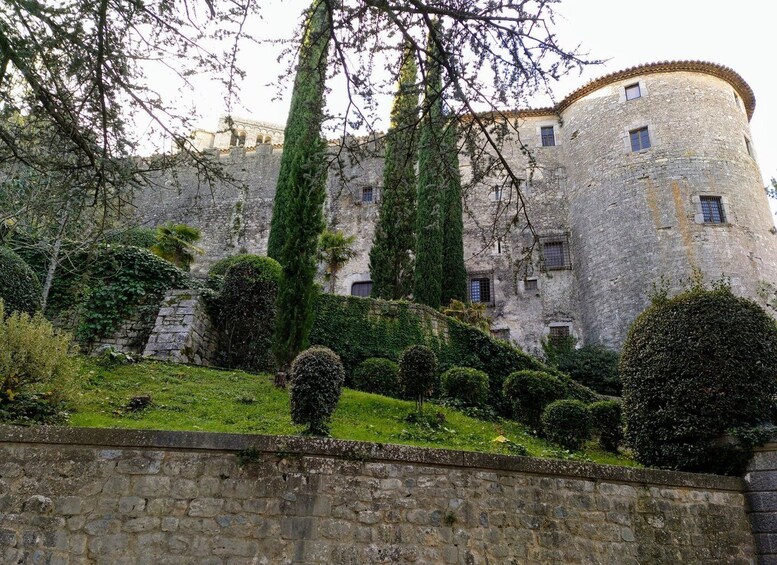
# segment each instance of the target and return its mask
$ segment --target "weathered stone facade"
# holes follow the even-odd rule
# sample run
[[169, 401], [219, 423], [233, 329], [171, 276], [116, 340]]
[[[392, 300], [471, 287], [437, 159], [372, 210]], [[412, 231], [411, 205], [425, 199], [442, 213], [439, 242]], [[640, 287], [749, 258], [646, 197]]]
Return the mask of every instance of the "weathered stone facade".
[[745, 477], [747, 503], [752, 530], [754, 534], [760, 563], [764, 565], [777, 565], [777, 437], [773, 437], [771, 441], [757, 449], [753, 458], [748, 467]]
[[210, 366], [214, 362], [218, 345], [217, 331], [209, 316], [201, 291], [187, 290], [168, 290], [162, 302], [154, 327], [143, 351], [144, 357], [171, 362]]
[[611, 564], [754, 564], [756, 555], [746, 513], [742, 479], [586, 464], [582, 463], [328, 440], [222, 434], [11, 427], [0, 427], [0, 563], [102, 564], [121, 565], [194, 563], [216, 565], [310, 563], [360, 565], [369, 563], [490, 564], [604, 563]]
[[[631, 321], [646, 306], [652, 285], [667, 276], [675, 288], [697, 268], [708, 278], [729, 277], [735, 292], [764, 302], [758, 290], [777, 283], [777, 238], [751, 143], [748, 122], [756, 104], [751, 90], [734, 71], [710, 63], [685, 62], [644, 65], [609, 75], [580, 88], [553, 108], [508, 113], [517, 129], [505, 144], [504, 153], [513, 170], [519, 172], [526, 211], [539, 240], [535, 240], [524, 223], [511, 221], [522, 212], [512, 191], [495, 192], [492, 181], [468, 185], [465, 196], [465, 258], [472, 285], [486, 284], [495, 329], [530, 351], [555, 327], [584, 341], [619, 346]], [[265, 253], [281, 147], [261, 144], [250, 150], [229, 147], [224, 141], [207, 146], [225, 149], [217, 157], [239, 182], [200, 188], [192, 172], [180, 170], [137, 198], [140, 220], [151, 225], [171, 220], [189, 223], [203, 230], [205, 255], [196, 269], [203, 270], [217, 259], [239, 251]], [[349, 166], [344, 179], [331, 174], [327, 212], [331, 226], [357, 236], [357, 256], [340, 272], [336, 292], [349, 294], [354, 283], [369, 281], [368, 259], [381, 191], [382, 162], [376, 157]], [[720, 221], [706, 221], [702, 202], [706, 197], [723, 212]], [[645, 127], [650, 147], [632, 151], [631, 134]], [[462, 155], [461, 168], [464, 181], [473, 178], [469, 161]], [[536, 166], [531, 167], [518, 139], [532, 154]]]

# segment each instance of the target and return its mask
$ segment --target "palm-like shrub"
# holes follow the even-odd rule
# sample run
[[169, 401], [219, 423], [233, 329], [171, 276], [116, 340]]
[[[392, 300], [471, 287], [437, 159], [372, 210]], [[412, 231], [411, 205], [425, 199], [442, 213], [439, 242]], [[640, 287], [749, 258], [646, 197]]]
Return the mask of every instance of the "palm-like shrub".
[[199, 229], [183, 224], [165, 224], [157, 228], [156, 235], [156, 243], [149, 249], [155, 254], [182, 269], [188, 271], [196, 255], [203, 254], [203, 250], [195, 245], [201, 238], [201, 233]]

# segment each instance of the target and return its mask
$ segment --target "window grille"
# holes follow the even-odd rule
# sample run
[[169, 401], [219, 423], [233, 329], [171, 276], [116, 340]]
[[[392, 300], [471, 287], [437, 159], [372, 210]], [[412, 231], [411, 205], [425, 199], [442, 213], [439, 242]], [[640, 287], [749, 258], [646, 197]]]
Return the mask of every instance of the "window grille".
[[474, 303], [491, 303], [491, 291], [490, 278], [486, 277], [480, 277], [470, 279], [470, 301]]
[[534, 291], [538, 290], [538, 280], [536, 279], [525, 279], [524, 282], [524, 290], [527, 291]]
[[570, 326], [550, 326], [549, 340], [551, 344], [555, 345], [559, 345], [564, 343], [570, 336]]
[[568, 240], [566, 236], [551, 236], [541, 238], [542, 266], [544, 270], [559, 270], [572, 268], [569, 250]]
[[361, 197], [362, 202], [368, 203], [373, 202], [373, 187], [364, 187], [362, 190], [362, 199]]
[[703, 218], [704, 223], [726, 223], [721, 197], [717, 196], [700, 196], [700, 201]]

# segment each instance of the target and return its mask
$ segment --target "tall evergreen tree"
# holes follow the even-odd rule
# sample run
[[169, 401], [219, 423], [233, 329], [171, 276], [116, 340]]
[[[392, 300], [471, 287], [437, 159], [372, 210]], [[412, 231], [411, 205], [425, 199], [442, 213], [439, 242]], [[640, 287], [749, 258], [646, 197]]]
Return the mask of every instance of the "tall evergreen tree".
[[440, 151], [443, 119], [442, 106], [442, 79], [441, 56], [432, 35], [440, 30], [438, 25], [430, 33], [427, 50], [426, 83], [418, 156], [418, 199], [416, 225], [416, 248], [413, 297], [415, 301], [436, 308], [441, 305], [443, 242], [443, 194], [440, 170]]
[[404, 50], [398, 88], [392, 109], [390, 127], [387, 134], [384, 162], [383, 187], [378, 218], [369, 259], [373, 296], [386, 299], [400, 299], [409, 296], [413, 290], [413, 250], [415, 246], [416, 202], [416, 176], [418, 104], [417, 68], [413, 51], [408, 44]]
[[287, 236], [289, 223], [288, 210], [295, 186], [300, 179], [300, 167], [307, 154], [317, 152], [321, 143], [321, 126], [323, 119], [323, 106], [329, 35], [329, 26], [327, 9], [324, 0], [313, 0], [304, 41], [300, 48], [299, 58], [290, 108], [284, 134], [284, 146], [276, 188], [268, 244], [267, 255], [281, 262], [281, 255]]
[[448, 305], [452, 300], [467, 301], [467, 275], [464, 262], [463, 243], [463, 229], [462, 190], [458, 156], [458, 147], [455, 121], [449, 120], [443, 136], [442, 152], [440, 161], [444, 168], [443, 173], [444, 195], [443, 230], [443, 276], [441, 296], [441, 305]]
[[324, 229], [323, 208], [326, 181], [325, 142], [321, 136], [327, 55], [331, 25], [325, 1], [314, 0], [305, 40], [301, 48], [289, 117], [285, 132], [285, 142], [271, 228], [269, 255], [277, 258], [283, 269], [278, 292], [278, 313], [274, 347], [276, 359], [281, 370], [286, 369], [298, 352], [304, 349], [313, 319], [314, 279], [317, 267], [316, 256], [319, 235]]

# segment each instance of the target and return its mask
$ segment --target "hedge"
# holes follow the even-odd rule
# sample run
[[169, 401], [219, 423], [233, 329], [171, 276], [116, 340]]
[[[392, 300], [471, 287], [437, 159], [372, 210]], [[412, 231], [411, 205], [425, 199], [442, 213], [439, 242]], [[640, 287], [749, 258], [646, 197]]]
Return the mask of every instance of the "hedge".
[[401, 301], [389, 301], [367, 298], [321, 294], [317, 301], [315, 317], [309, 343], [329, 347], [340, 356], [349, 376], [360, 362], [371, 357], [382, 357], [397, 361], [403, 350], [412, 345], [423, 344], [431, 348], [437, 356], [441, 372], [455, 366], [471, 367], [485, 372], [489, 377], [489, 403], [502, 415], [510, 414], [510, 405], [505, 400], [502, 390], [504, 379], [512, 372], [528, 369], [547, 372], [559, 377], [565, 388], [562, 396], [577, 399], [589, 403], [600, 399], [595, 393], [504, 341], [495, 339], [478, 329], [446, 316], [428, 307]]
[[21, 257], [10, 249], [5, 247], [0, 247], [0, 299], [4, 300], [8, 313], [17, 311], [32, 314], [40, 308], [41, 300], [41, 284], [33, 271]]

